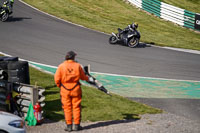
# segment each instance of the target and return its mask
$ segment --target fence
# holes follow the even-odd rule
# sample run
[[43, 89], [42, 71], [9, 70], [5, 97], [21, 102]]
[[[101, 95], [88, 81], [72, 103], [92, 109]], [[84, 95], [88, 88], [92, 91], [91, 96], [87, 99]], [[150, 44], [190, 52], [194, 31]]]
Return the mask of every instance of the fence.
[[9, 104], [12, 104], [9, 98], [9, 102], [8, 100], [8, 94], [12, 94], [13, 99], [14, 98], [20, 112], [22, 112], [25, 116], [27, 112], [30, 104], [31, 102], [34, 106], [36, 103], [36, 102], [40, 102], [40, 106], [43, 107], [45, 106], [44, 99], [45, 101], [45, 97], [43, 94], [45, 91], [46, 90], [40, 87], [30, 85], [19, 83], [14, 83], [3, 80], [0, 80], [0, 110], [6, 111], [10, 111], [10, 107], [8, 106], [12, 106]]
[[24, 61], [20, 61], [19, 62], [18, 57], [8, 57], [4, 56], [0, 57], [0, 110], [12, 112], [13, 113], [18, 112], [22, 113], [23, 116], [27, 114], [28, 108], [31, 102], [35, 106], [36, 102], [40, 102], [40, 106], [44, 108], [45, 103], [44, 102], [45, 98], [43, 94], [45, 90], [40, 87], [29, 85], [30, 81], [29, 74], [29, 67], [28, 62]]
[[193, 29], [198, 30], [200, 31], [200, 14], [185, 10], [159, 1], [160, 0], [127, 0], [131, 3], [142, 9], [159, 17], [164, 19], [175, 23], [185, 27]]

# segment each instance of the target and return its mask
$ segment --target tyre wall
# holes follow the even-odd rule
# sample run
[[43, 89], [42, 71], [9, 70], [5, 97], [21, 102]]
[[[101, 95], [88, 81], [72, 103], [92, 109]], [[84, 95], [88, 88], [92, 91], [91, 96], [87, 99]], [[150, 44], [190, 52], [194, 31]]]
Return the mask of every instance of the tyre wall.
[[5, 78], [2, 80], [6, 80], [10, 82], [15, 82], [27, 84], [30, 84], [29, 69], [29, 67], [28, 62], [24, 61], [18, 61], [18, 57], [0, 57], [0, 69], [1, 73], [0, 74], [2, 74], [6, 72], [8, 76], [6, 79], [5, 76], [1, 75], [1, 78]]

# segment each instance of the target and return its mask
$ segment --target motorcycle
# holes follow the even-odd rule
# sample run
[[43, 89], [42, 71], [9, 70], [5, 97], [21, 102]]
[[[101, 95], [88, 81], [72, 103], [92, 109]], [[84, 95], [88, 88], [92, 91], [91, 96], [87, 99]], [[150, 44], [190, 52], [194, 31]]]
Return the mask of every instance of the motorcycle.
[[111, 44], [115, 44], [119, 42], [124, 42], [122, 43], [129, 47], [133, 48], [137, 46], [139, 44], [140, 36], [140, 32], [135, 29], [136, 30], [126, 30], [122, 31], [119, 27], [118, 29], [118, 33], [116, 34], [112, 32], [112, 34], [109, 39], [109, 43]]
[[4, 22], [10, 17], [8, 16], [12, 14], [12, 10], [9, 8], [11, 7], [9, 2], [7, 1], [5, 1], [1, 7], [0, 5], [0, 19], [3, 23]]

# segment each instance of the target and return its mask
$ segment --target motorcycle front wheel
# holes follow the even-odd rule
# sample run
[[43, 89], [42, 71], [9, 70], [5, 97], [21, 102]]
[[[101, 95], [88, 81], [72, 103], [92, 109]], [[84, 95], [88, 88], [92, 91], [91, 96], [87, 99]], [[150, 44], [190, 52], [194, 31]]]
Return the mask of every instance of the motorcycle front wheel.
[[109, 39], [109, 43], [112, 44], [118, 43], [117, 42], [117, 37], [112, 35]]
[[9, 16], [8, 13], [4, 13], [1, 18], [1, 21], [4, 22], [8, 19]]
[[133, 36], [133, 38], [129, 40], [128, 45], [128, 46], [132, 48], [136, 47], [139, 43], [139, 39], [138, 38], [134, 38]]

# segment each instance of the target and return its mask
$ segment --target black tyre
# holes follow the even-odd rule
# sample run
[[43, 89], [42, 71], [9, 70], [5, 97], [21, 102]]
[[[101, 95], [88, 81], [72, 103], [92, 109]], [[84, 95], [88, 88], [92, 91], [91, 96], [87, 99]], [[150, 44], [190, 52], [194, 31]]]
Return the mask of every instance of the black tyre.
[[0, 133], [8, 133], [8, 132], [1, 130], [0, 129]]
[[0, 99], [2, 99], [7, 100], [5, 99], [6, 95], [6, 91], [7, 93], [6, 88], [1, 88], [0, 86]]
[[8, 81], [11, 82], [17, 82], [26, 84], [30, 84], [29, 69], [29, 67], [28, 62], [24, 61], [10, 61], [8, 65]]
[[0, 87], [0, 110], [2, 111], [6, 111], [7, 110], [6, 103], [6, 90], [5, 89]]
[[0, 80], [8, 80], [8, 74], [4, 69], [3, 71], [0, 67]]
[[133, 38], [129, 40], [128, 45], [128, 46], [132, 48], [136, 47], [139, 43], [139, 39], [137, 38]]
[[4, 13], [1, 18], [1, 21], [4, 22], [8, 19], [9, 15], [8, 13]]
[[0, 56], [0, 61], [18, 61], [18, 57], [12, 57], [6, 56], [2, 56], [1, 58]]
[[112, 44], [116, 44], [117, 42], [117, 37], [112, 35], [109, 39], [109, 43]]

